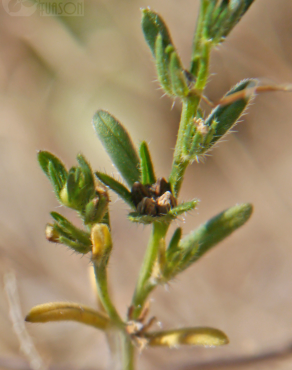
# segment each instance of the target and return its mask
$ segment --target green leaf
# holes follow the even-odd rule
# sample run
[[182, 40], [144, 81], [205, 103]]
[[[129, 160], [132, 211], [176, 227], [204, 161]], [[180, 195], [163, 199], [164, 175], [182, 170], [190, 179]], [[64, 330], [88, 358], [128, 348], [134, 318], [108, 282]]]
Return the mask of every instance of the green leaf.
[[62, 204], [73, 209], [78, 211], [84, 217], [85, 208], [86, 204], [92, 200], [95, 196], [95, 186], [94, 177], [90, 165], [82, 155], [78, 153], [77, 159], [79, 166], [77, 167], [71, 167], [68, 174], [67, 180], [65, 185], [60, 192], [60, 200]]
[[106, 174], [96, 171], [95, 174], [98, 179], [112, 190], [126, 202], [131, 208], [135, 208], [135, 205], [133, 204], [131, 192], [121, 183], [116, 180], [112, 177]]
[[165, 265], [162, 271], [161, 272], [162, 276], [161, 283], [165, 284], [166, 283], [174, 277], [176, 273], [179, 268], [178, 267], [183, 256], [179, 247], [179, 243], [182, 235], [182, 230], [181, 228], [177, 228], [174, 233], [168, 247], [166, 251]]
[[64, 217], [58, 213], [56, 212], [51, 212], [52, 219], [53, 218], [56, 222], [56, 226], [58, 227], [58, 231], [64, 236], [70, 239], [78, 242], [87, 246], [91, 246], [90, 234], [76, 227], [69, 221]]
[[38, 160], [41, 167], [49, 179], [50, 179], [48, 169], [49, 163], [52, 163], [54, 168], [58, 172], [64, 184], [67, 178], [67, 171], [63, 163], [55, 156], [49, 152], [45, 151], [39, 151], [38, 154]]
[[156, 57], [155, 49], [155, 45], [158, 34], [160, 33], [163, 47], [163, 51], [170, 44], [172, 44], [171, 38], [168, 30], [166, 25], [164, 21], [160, 16], [160, 15], [154, 12], [148, 8], [142, 10], [142, 28], [146, 41], [149, 46], [154, 57]]
[[99, 193], [97, 197], [88, 202], [85, 208], [84, 217], [84, 224], [87, 225], [103, 222], [102, 221], [108, 209], [109, 199], [108, 195], [107, 193], [101, 194], [103, 193]]
[[59, 199], [59, 193], [65, 184], [67, 180], [68, 174], [66, 169], [62, 162], [59, 159], [49, 152], [45, 151], [38, 151], [38, 161], [42, 169], [51, 182], [54, 188], [55, 193]]
[[69, 171], [68, 176], [66, 187], [67, 192], [68, 204], [67, 204], [64, 199], [64, 203], [65, 205], [70, 207], [70, 205], [76, 197], [78, 190], [78, 184], [81, 173], [81, 171], [80, 169], [75, 167], [71, 167]]
[[55, 169], [54, 164], [51, 162], [49, 162], [48, 167], [48, 173], [54, 190], [55, 194], [59, 200], [60, 191], [62, 190], [62, 185], [61, 180], [58, 173]]
[[177, 218], [178, 216], [195, 208], [198, 202], [197, 200], [193, 200], [193, 201], [183, 203], [171, 209], [166, 215], [158, 216], [141, 215], [141, 214], [137, 212], [133, 212], [129, 213], [128, 218], [130, 221], [145, 224], [150, 224], [154, 222], [159, 222], [168, 223], [173, 220]]
[[251, 204], [245, 203], [246, 204], [237, 205], [226, 210], [214, 217], [182, 239], [179, 246], [184, 256], [184, 265], [180, 267], [182, 271], [191, 264], [196, 261], [210, 249], [216, 245], [245, 223], [250, 218], [253, 209]]
[[212, 139], [209, 145], [210, 147], [216, 143], [220, 139], [234, 126], [247, 107], [253, 97], [252, 90], [257, 85], [257, 81], [253, 79], [248, 79], [240, 82], [227, 93], [225, 97], [231, 96], [231, 95], [244, 90], [248, 90], [246, 96], [242, 97], [235, 101], [230, 104], [222, 105], [218, 105], [210, 114], [207, 118], [205, 122], [206, 126], [211, 126], [215, 122], [217, 122], [215, 131]]
[[94, 179], [93, 174], [91, 168], [89, 164], [86, 160], [84, 156], [82, 154], [78, 154], [77, 156], [77, 160], [82, 172], [83, 176], [83, 185], [89, 188], [94, 188]]
[[108, 209], [104, 216], [102, 220], [103, 225], [104, 224], [107, 224], [110, 230], [110, 219], [109, 212]]
[[180, 240], [182, 236], [182, 230], [180, 227], [176, 229], [171, 239], [168, 247], [166, 253], [166, 258], [167, 260], [171, 260], [173, 255], [178, 251], [178, 247]]
[[228, 15], [221, 25], [217, 25], [221, 28], [221, 38], [226, 38], [235, 26], [240, 20], [244, 14], [244, 3], [241, 2], [241, 0], [231, 9], [230, 7], [230, 11]]
[[76, 252], [82, 254], [87, 254], [89, 251], [90, 253], [91, 248], [77, 241], [75, 241], [64, 236], [60, 236], [59, 239], [59, 243], [65, 245]]
[[143, 141], [140, 146], [139, 154], [140, 154], [141, 163], [142, 183], [142, 184], [146, 185], [147, 184], [154, 184], [156, 181], [153, 165], [148, 147], [147, 142]]
[[194, 209], [197, 205], [198, 204], [198, 200], [196, 199], [194, 200], [182, 203], [175, 207], [171, 209], [168, 213], [168, 215], [172, 215], [176, 217], [180, 215], [190, 211]]
[[166, 93], [167, 94], [171, 96], [173, 95], [171, 80], [170, 71], [170, 58], [171, 52], [174, 50], [171, 44], [169, 46], [165, 48], [163, 41], [162, 35], [158, 34], [155, 45], [155, 54], [156, 60], [155, 58], [158, 80]]
[[187, 79], [181, 62], [176, 51], [173, 51], [171, 54], [169, 67], [170, 71], [171, 82], [172, 90], [173, 95], [183, 98], [184, 98], [188, 95], [189, 91]]
[[254, 0], [250, 1], [250, 0], [245, 1], [243, 0], [235, 0], [231, 1], [222, 1], [218, 6], [218, 2], [215, 1], [208, 3], [204, 19], [204, 38], [212, 40], [213, 46], [217, 45], [219, 43], [224, 41], [224, 40], [235, 26], [240, 20], [253, 2]]
[[173, 96], [185, 97], [188, 95], [189, 91], [187, 80], [183, 67], [174, 47], [168, 30], [162, 18], [156, 13], [148, 9], [143, 9], [142, 18], [142, 27], [145, 38], [150, 48], [155, 59], [158, 79], [162, 87], [168, 95]]
[[128, 185], [132, 187], [135, 182], [140, 180], [141, 173], [140, 172], [140, 161], [137, 152], [128, 133], [122, 125], [111, 115], [107, 111], [100, 110], [93, 116], [93, 124], [97, 134], [113, 163], [117, 168]]
[[151, 332], [145, 333], [145, 337], [149, 340], [148, 345], [153, 346], [165, 346], [171, 348], [175, 348], [181, 345], [191, 345], [209, 347], [219, 346], [228, 344], [229, 340], [225, 333], [217, 329], [205, 327], [195, 327], [193, 328], [184, 328], [171, 330], [167, 331], [163, 331]]
[[253, 3], [255, 0], [244, 0], [245, 5], [244, 12], [246, 12]]
[[191, 59], [190, 73], [194, 76], [197, 77], [200, 70], [200, 66], [202, 61], [202, 52], [204, 39], [203, 34], [205, 33], [206, 27], [205, 28], [207, 14], [209, 9], [210, 9], [211, 5], [208, 1], [201, 1], [200, 4], [199, 16], [198, 17], [193, 43]]
[[[218, 6], [215, 1], [211, 1], [206, 10], [206, 13], [204, 19], [204, 29], [203, 34], [205, 39], [209, 39], [213, 40], [217, 35], [217, 39], [221, 40], [221, 34], [220, 30], [219, 25], [221, 25], [228, 16], [229, 14], [228, 8], [228, 4], [227, 2], [223, 2]], [[216, 32], [213, 28], [217, 28]], [[218, 27], [219, 29], [219, 35], [218, 32]]]
[[83, 254], [85, 254], [91, 251], [91, 246], [88, 242], [84, 243], [83, 242], [79, 240], [75, 240], [70, 231], [67, 230], [58, 224], [59, 223], [54, 223], [53, 225], [49, 224], [46, 225], [45, 233], [46, 237], [47, 240], [54, 243], [58, 243], [63, 244], [74, 250], [76, 252]]

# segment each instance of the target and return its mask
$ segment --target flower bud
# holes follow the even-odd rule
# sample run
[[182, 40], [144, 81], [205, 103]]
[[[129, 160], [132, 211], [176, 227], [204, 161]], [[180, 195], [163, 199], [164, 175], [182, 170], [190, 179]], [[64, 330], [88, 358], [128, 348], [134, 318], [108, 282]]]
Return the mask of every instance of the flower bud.
[[93, 199], [86, 205], [85, 210], [84, 222], [86, 225], [101, 222], [108, 208], [109, 198], [109, 196], [107, 190], [103, 187], [99, 186], [95, 188], [98, 195], [98, 196]]
[[91, 232], [92, 250], [92, 261], [99, 264], [107, 264], [108, 259], [112, 248], [112, 241], [110, 232], [109, 227], [105, 224], [99, 223], [101, 224], [95, 224], [92, 228]]
[[52, 224], [47, 224], [45, 230], [45, 234], [46, 238], [48, 241], [58, 243], [59, 241], [59, 236], [60, 236], [58, 232], [57, 232]]

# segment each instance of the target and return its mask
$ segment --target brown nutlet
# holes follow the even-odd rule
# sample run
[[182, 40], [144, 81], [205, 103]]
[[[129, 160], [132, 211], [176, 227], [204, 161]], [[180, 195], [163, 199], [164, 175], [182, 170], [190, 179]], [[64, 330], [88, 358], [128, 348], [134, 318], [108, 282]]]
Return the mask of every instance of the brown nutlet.
[[171, 187], [169, 183], [163, 178], [158, 178], [155, 184], [148, 184], [144, 185], [139, 182], [135, 182], [131, 190], [133, 203], [134, 203], [137, 209], [137, 212], [143, 215], [156, 216], [163, 215], [167, 214], [170, 210], [177, 205], [176, 200], [171, 191]]

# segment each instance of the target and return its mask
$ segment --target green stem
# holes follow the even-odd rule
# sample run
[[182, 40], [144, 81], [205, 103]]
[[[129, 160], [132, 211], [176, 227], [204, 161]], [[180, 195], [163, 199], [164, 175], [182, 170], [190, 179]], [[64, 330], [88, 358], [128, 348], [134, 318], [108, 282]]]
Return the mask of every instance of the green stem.
[[152, 270], [156, 260], [158, 253], [161, 240], [165, 237], [169, 224], [165, 223], [158, 222], [154, 222], [152, 231], [142, 266], [132, 301], [132, 304], [134, 308], [133, 319], [137, 319], [142, 311], [145, 301], [148, 295], [155, 285], [149, 283], [149, 279], [151, 278]]
[[122, 354], [123, 354], [122, 358], [123, 370], [134, 370], [135, 366], [135, 349], [128, 335], [124, 334], [123, 336], [122, 349], [123, 350]]
[[135, 366], [135, 348], [130, 338], [127, 333], [116, 328], [111, 329], [106, 332], [108, 344], [110, 350], [111, 356], [110, 370], [134, 370]]
[[183, 180], [184, 173], [189, 163], [189, 161], [183, 159], [182, 153], [183, 149], [185, 133], [189, 124], [191, 124], [193, 119], [196, 115], [198, 106], [200, 101], [200, 97], [196, 95], [195, 96], [191, 96], [184, 100], [183, 103], [181, 117], [177, 139], [175, 148], [173, 161], [171, 173], [169, 179], [172, 189], [174, 196], [177, 197]]
[[108, 292], [107, 275], [106, 267], [101, 265], [102, 266], [96, 265], [94, 262], [94, 271], [96, 279], [96, 284], [99, 298], [103, 306], [110, 318], [113, 324], [119, 328], [123, 329], [124, 328], [124, 324], [118, 313], [115, 308], [112, 302]]
[[174, 158], [174, 160], [172, 166], [172, 170], [169, 178], [169, 182], [172, 186], [172, 191], [175, 197], [177, 198], [183, 181], [184, 174], [189, 164], [189, 161], [183, 161], [180, 156], [179, 158]]
[[193, 47], [191, 59], [191, 63], [190, 72], [196, 77], [199, 69], [201, 56], [201, 40], [204, 27], [204, 21], [206, 13], [208, 6], [208, 1], [204, 0], [201, 0], [201, 4], [198, 19], [195, 33], [193, 43]]
[[185, 147], [188, 140], [185, 140], [186, 132], [190, 132], [192, 130], [188, 130], [189, 125], [192, 125], [194, 117], [196, 117], [199, 104], [200, 104], [201, 96], [207, 82], [209, 70], [210, 53], [212, 44], [209, 40], [202, 39], [202, 49], [200, 57], [200, 62], [198, 74], [194, 89], [195, 93], [192, 95], [187, 97], [183, 102], [181, 117], [175, 149], [171, 173], [170, 174], [169, 181], [171, 185], [174, 196], [177, 198], [183, 181], [184, 174], [190, 162], [183, 155], [183, 150], [188, 151], [187, 147]]
[[195, 86], [195, 90], [203, 92], [204, 89], [207, 82], [209, 70], [210, 53], [212, 45], [212, 44], [211, 40], [202, 39], [202, 50], [200, 62], [200, 67], [198, 73], [197, 80]]

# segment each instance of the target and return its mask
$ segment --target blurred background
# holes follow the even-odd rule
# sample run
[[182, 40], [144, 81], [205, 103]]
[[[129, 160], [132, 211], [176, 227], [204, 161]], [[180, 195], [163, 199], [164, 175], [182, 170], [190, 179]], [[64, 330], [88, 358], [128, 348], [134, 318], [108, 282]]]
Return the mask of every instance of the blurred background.
[[[74, 255], [64, 247], [51, 244], [44, 238], [44, 226], [50, 220], [49, 211], [60, 211], [74, 221], [74, 215], [59, 207], [49, 183], [37, 164], [36, 155], [38, 149], [48, 150], [59, 156], [67, 166], [75, 165], [77, 152], [82, 152], [95, 169], [117, 174], [93, 131], [91, 119], [96, 109], [107, 109], [125, 124], [136, 144], [145, 139], [149, 144], [158, 175], [168, 177], [180, 114], [180, 103], [174, 104], [158, 89], [153, 61], [140, 29], [140, 7], [150, 6], [165, 18], [184, 63], [188, 66], [199, 0], [84, 0], [84, 16], [55, 17], [42, 15], [37, 10], [28, 16], [15, 16], [21, 3], [2, 0], [0, 7], [0, 229], [0, 369], [30, 369], [27, 360], [20, 350], [20, 344], [10, 319], [6, 290], [11, 272], [15, 274], [23, 316], [34, 305], [51, 301], [73, 301], [95, 306], [96, 301], [89, 277], [90, 258]], [[159, 288], [152, 297], [151, 311], [166, 329], [185, 326], [210, 326], [222, 329], [229, 335], [231, 344], [222, 349], [183, 348], [179, 350], [155, 349], [145, 350], [139, 357], [139, 370], [154, 369], [184, 370], [225, 368], [232, 369], [289, 369], [292, 365], [288, 355], [292, 342], [292, 199], [291, 194], [292, 172], [292, 94], [272, 93], [258, 96], [235, 132], [216, 148], [204, 163], [194, 164], [189, 168], [180, 198], [184, 200], [196, 197], [201, 201], [197, 210], [178, 222], [186, 233], [217, 213], [237, 203], [249, 201], [255, 205], [254, 215], [247, 224], [176, 279], [167, 289]], [[264, 82], [292, 83], [292, 0], [257, 0], [223, 45], [212, 53], [211, 75], [207, 90], [208, 97], [215, 102], [239, 80], [249, 77], [260, 77]], [[91, 328], [72, 323], [51, 323], [25, 326], [45, 364], [52, 369], [105, 370], [108, 363], [108, 352], [103, 334]], [[109, 268], [113, 297], [123, 315], [129, 304], [149, 234], [149, 228], [131, 224], [126, 220], [127, 206], [113, 195], [111, 203], [114, 249]]]

